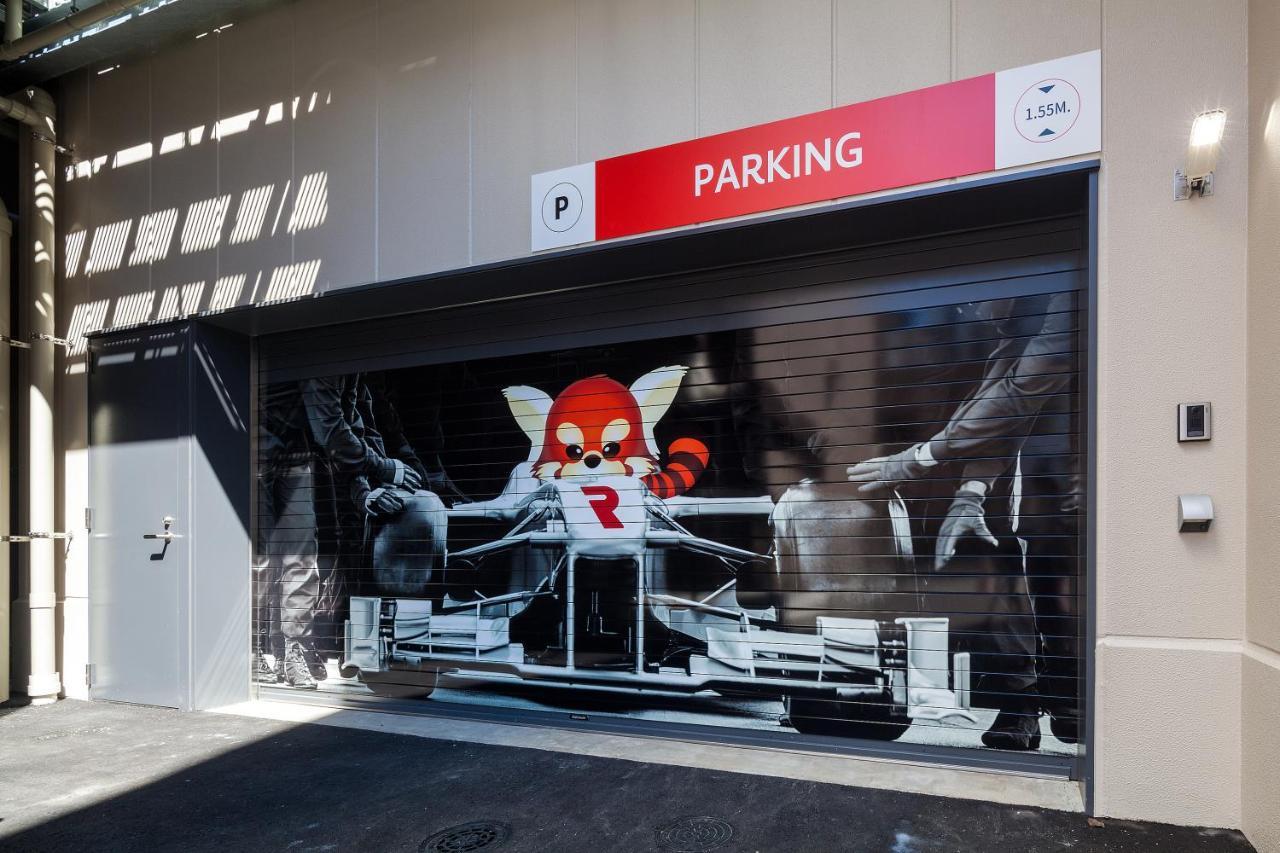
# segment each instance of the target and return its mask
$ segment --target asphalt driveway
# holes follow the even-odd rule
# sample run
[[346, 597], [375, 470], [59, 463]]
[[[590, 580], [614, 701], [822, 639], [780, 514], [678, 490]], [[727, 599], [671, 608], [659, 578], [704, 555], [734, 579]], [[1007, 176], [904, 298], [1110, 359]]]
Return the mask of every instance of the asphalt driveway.
[[885, 853], [932, 853], [936, 851], [1251, 851], [1238, 832], [1111, 821], [1097, 827], [1078, 814], [677, 766], [248, 718], [65, 700], [49, 707], [0, 709], [0, 851], [399, 851], [493, 853], [606, 851], [881, 851]]

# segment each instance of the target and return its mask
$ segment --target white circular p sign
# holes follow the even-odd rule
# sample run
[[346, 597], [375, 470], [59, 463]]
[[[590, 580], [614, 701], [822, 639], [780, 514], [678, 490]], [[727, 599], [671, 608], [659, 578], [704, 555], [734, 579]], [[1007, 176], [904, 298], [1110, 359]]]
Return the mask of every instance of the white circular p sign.
[[542, 205], [542, 217], [544, 225], [550, 230], [556, 232], [564, 232], [576, 225], [583, 212], [583, 197], [578, 187], [568, 182], [560, 182], [552, 187], [545, 195]]

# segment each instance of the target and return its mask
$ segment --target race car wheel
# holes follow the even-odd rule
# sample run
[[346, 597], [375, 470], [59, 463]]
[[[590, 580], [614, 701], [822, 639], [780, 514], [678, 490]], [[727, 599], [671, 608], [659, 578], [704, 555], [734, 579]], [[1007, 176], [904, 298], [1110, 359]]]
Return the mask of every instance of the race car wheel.
[[790, 724], [799, 732], [806, 734], [824, 735], [884, 741], [894, 741], [906, 732], [910, 725], [905, 709], [889, 701], [847, 701], [796, 696], [787, 697], [786, 705]]
[[430, 696], [436, 687], [437, 673], [394, 671], [382, 673], [361, 673], [360, 681], [376, 696], [384, 698], [405, 699], [424, 699]]

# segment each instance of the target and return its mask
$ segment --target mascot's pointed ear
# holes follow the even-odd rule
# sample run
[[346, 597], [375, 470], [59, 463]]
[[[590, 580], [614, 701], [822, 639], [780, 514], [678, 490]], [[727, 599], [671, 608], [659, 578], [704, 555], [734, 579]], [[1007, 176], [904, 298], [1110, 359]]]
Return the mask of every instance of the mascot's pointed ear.
[[653, 435], [654, 426], [665, 414], [674, 400], [682, 381], [688, 370], [687, 366], [676, 365], [658, 368], [640, 377], [629, 388], [640, 409], [645, 441], [652, 456], [657, 459], [660, 453]]
[[511, 413], [532, 444], [528, 462], [536, 462], [542, 452], [547, 419], [552, 405], [552, 400], [546, 393], [529, 386], [514, 386], [503, 389], [502, 393], [508, 402]]

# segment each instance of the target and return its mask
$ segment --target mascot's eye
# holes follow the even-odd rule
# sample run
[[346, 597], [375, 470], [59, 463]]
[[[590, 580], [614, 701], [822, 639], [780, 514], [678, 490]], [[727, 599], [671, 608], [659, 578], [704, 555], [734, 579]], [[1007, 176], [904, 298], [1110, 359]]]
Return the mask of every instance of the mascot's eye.
[[620, 451], [620, 444], [616, 442], [608, 442], [603, 445], [602, 452], [603, 456], [607, 459], [611, 459], [618, 455]]
[[584, 454], [583, 448], [579, 445], [575, 444], [570, 444], [565, 450], [567, 456], [572, 460], [580, 460]]

